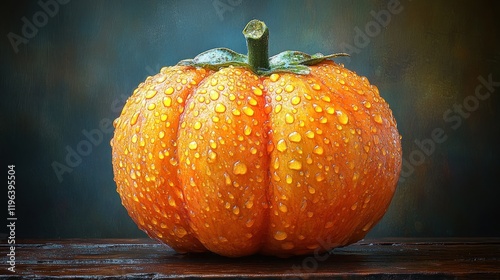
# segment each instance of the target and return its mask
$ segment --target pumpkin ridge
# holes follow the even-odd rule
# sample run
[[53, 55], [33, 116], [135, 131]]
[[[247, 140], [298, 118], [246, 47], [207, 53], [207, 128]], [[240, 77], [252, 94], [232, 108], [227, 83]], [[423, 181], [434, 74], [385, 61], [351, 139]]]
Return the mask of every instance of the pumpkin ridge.
[[[260, 76], [259, 79], [264, 88], [263, 91], [264, 99], [264, 111], [269, 110], [266, 113], [266, 119], [264, 124], [267, 135], [264, 139], [268, 140], [267, 141], [267, 147], [268, 147], [265, 151], [265, 155], [267, 163], [267, 182], [262, 186], [265, 188], [266, 214], [264, 215], [265, 219], [263, 223], [263, 230], [265, 231], [262, 237], [258, 252], [262, 252], [266, 245], [266, 241], [269, 237], [269, 231], [272, 212], [270, 207], [271, 205], [271, 201], [272, 181], [270, 169], [271, 165], [271, 153], [275, 148], [273, 143], [274, 133], [270, 118], [273, 109], [270, 101], [269, 90], [265, 84], [265, 80], [269, 77], [264, 77]], [[272, 145], [272, 150], [270, 149], [270, 145]]]
[[[213, 74], [212, 70], [207, 69], [207, 75], [197, 82], [197, 84], [191, 88], [185, 98], [183, 106], [183, 111], [179, 115], [176, 132], [174, 139], [174, 143], [176, 143], [174, 154], [175, 160], [179, 163], [176, 169], [175, 176], [181, 190], [182, 196], [182, 207], [183, 217], [187, 220], [186, 223], [188, 226], [189, 233], [201, 244], [205, 250], [210, 251], [201, 241], [198, 235], [198, 232], [193, 229], [192, 225], [191, 216], [187, 208], [187, 204], [185, 190], [184, 186], [185, 186], [187, 182], [184, 182], [179, 169], [179, 164], [181, 163], [179, 155], [179, 149], [177, 144], [179, 140], [181, 128], [181, 124], [185, 116], [186, 112], [185, 107], [186, 103], [195, 92], [199, 86], [199, 85], [203, 83], [205, 79]], [[192, 70], [196, 71], [195, 67], [187, 67], [192, 69]]]

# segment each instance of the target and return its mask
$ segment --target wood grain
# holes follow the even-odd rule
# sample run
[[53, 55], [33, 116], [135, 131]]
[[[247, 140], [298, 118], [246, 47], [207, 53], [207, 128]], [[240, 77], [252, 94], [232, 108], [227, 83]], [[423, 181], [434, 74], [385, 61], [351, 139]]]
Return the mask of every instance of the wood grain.
[[[2, 253], [2, 267], [0, 278], [57, 278], [90, 279], [96, 278], [117, 279], [218, 278], [236, 278], [297, 279], [301, 278], [318, 279], [330, 279], [334, 278], [355, 279], [500, 279], [500, 238], [487, 238], [461, 239], [386, 239], [364, 240], [352, 245], [334, 250], [329, 254], [312, 255], [285, 259], [261, 256], [238, 258], [226, 258], [211, 254], [178, 254], [169, 248], [149, 239], [83, 239], [49, 240], [23, 240], [16, 246], [16, 274], [8, 271], [6, 253]], [[5, 243], [0, 246], [3, 252], [8, 252], [8, 247]]]

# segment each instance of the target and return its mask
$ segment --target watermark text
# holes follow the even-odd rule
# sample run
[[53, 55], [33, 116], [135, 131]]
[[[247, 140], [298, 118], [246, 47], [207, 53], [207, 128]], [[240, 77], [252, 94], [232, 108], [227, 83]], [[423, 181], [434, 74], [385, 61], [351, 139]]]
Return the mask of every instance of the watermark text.
[[15, 273], [16, 257], [16, 223], [17, 219], [16, 214], [16, 206], [15, 202], [16, 198], [16, 178], [15, 165], [8, 165], [7, 176], [7, 214], [8, 212], [7, 221], [8, 237], [7, 242], [10, 246], [8, 248], [7, 258], [8, 270]]

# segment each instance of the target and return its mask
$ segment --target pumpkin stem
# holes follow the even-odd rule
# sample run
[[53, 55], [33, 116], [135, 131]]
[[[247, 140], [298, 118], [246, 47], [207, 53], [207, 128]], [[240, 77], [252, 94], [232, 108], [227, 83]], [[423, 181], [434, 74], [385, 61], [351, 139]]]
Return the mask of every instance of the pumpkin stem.
[[248, 63], [252, 68], [255, 72], [270, 70], [268, 50], [269, 31], [267, 27], [264, 22], [254, 19], [249, 22], [244, 29], [242, 33], [245, 37], [247, 42], [248, 56]]

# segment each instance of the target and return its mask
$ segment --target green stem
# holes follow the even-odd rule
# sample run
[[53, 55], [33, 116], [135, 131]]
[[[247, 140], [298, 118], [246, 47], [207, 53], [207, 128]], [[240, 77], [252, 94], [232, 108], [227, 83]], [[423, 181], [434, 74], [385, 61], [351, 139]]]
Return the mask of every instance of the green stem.
[[270, 70], [269, 64], [268, 45], [269, 35], [269, 31], [267, 27], [264, 22], [254, 19], [249, 22], [244, 29], [243, 33], [247, 41], [248, 57], [248, 64], [252, 67], [254, 71], [261, 70]]

